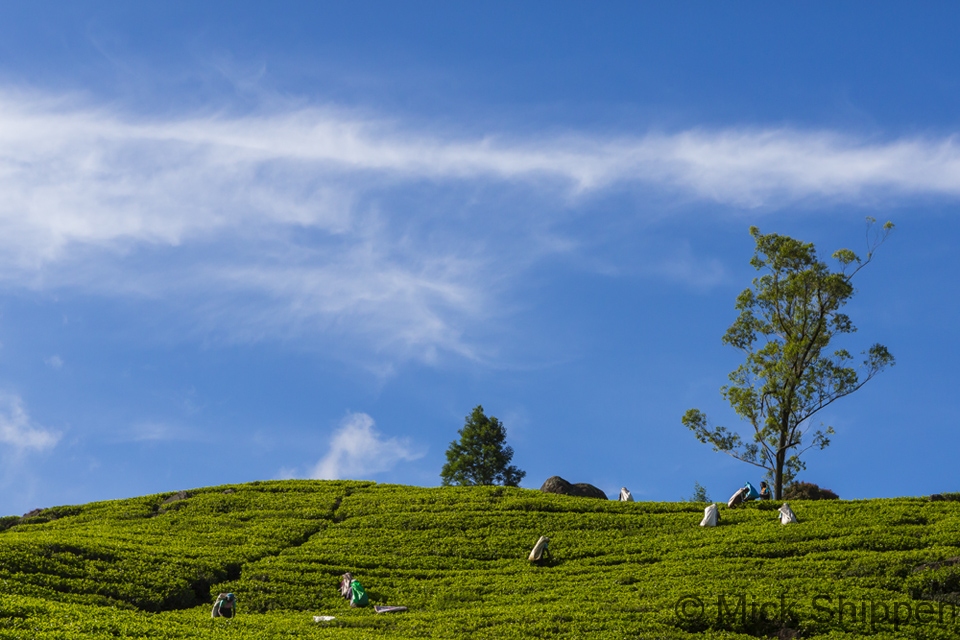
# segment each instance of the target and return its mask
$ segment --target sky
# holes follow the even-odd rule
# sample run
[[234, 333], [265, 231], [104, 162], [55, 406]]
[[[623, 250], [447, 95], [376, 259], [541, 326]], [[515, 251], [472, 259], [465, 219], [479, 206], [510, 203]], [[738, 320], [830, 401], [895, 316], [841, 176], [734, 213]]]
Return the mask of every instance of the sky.
[[840, 247], [866, 254], [869, 216], [897, 227], [854, 281], [858, 291], [845, 310], [859, 330], [836, 343], [856, 354], [878, 341], [889, 348], [897, 364], [813, 418], [837, 430], [828, 449], [806, 452], [804, 479], [851, 499], [960, 491], [954, 470], [958, 401], [960, 225], [960, 7], [933, 2], [921, 13], [902, 3], [384, 2], [0, 2], [0, 514], [223, 484], [287, 478], [357, 479], [437, 487], [447, 448], [477, 404], [502, 421], [525, 487], [536, 489], [551, 475], [595, 485], [614, 498], [626, 486], [639, 501], [690, 498], [697, 482], [717, 501], [764, 472], [700, 444], [680, 419], [693, 406], [719, 425], [750, 434], [719, 392], [744, 356], [720, 340], [736, 316], [735, 299], [754, 279], [752, 227], [814, 243], [825, 260]]

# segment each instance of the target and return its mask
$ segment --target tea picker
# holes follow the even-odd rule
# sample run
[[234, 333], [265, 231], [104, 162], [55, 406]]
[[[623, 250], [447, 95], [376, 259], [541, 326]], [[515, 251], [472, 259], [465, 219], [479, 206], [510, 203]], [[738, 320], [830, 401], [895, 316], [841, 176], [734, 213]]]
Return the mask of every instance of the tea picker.
[[364, 588], [359, 581], [354, 579], [351, 573], [347, 572], [341, 576], [340, 589], [341, 596], [349, 600], [351, 608], [366, 607], [369, 603], [369, 599]]
[[236, 610], [236, 596], [232, 593], [220, 593], [215, 602], [211, 614], [212, 618], [222, 617], [227, 619], [234, 617]]
[[540, 536], [537, 542], [528, 557], [528, 561], [539, 565], [551, 558], [548, 546], [550, 539], [546, 536]]

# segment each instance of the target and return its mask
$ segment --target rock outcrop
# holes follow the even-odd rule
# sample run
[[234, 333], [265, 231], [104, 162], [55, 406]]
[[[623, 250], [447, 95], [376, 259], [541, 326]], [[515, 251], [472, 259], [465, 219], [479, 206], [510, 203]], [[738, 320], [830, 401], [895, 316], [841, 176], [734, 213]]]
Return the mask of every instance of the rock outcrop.
[[606, 494], [598, 488], [588, 483], [579, 483], [573, 484], [558, 476], [552, 476], [545, 481], [539, 490], [545, 492], [582, 497], [603, 499], [607, 499]]

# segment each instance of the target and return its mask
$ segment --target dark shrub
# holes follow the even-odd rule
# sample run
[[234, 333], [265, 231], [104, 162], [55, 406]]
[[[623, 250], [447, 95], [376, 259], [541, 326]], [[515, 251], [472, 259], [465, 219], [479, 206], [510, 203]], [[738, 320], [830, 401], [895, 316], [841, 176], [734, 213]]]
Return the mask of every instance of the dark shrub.
[[839, 496], [831, 490], [822, 488], [813, 483], [803, 482], [794, 482], [786, 487], [783, 495], [783, 499], [788, 500], [808, 500], [839, 499]]

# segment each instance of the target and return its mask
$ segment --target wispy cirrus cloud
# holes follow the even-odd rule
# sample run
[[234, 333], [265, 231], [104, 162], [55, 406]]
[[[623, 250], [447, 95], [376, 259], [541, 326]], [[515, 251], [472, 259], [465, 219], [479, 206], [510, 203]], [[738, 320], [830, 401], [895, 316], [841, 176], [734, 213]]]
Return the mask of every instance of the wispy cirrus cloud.
[[310, 477], [316, 479], [360, 479], [369, 475], [389, 471], [399, 463], [413, 461], [423, 457], [424, 452], [418, 450], [405, 438], [386, 438], [376, 430], [374, 420], [366, 413], [352, 413], [346, 417], [332, 437], [328, 452], [312, 469]]
[[[615, 190], [654, 190], [666, 198], [706, 200], [732, 207], [778, 207], [801, 200], [856, 201], [921, 194], [949, 198], [960, 197], [960, 145], [953, 135], [876, 140], [827, 131], [742, 128], [597, 136], [584, 131], [560, 135], [474, 135], [430, 132], [385, 118], [380, 120], [330, 108], [294, 108], [253, 115], [209, 114], [147, 119], [62, 96], [0, 92], [0, 281], [10, 286], [59, 287], [116, 296], [134, 295], [183, 301], [199, 326], [225, 331], [237, 340], [324, 332], [355, 339], [376, 352], [429, 360], [444, 352], [475, 359], [484, 355], [467, 335], [500, 313], [499, 296], [526, 267], [543, 256], [577, 250], [577, 241], [551, 228], [551, 213], [587, 211], [591, 197]], [[646, 271], [701, 283], [717, 281], [720, 265], [676, 256]]]
[[174, 245], [229, 231], [239, 234], [264, 227], [285, 226], [316, 228], [335, 234], [355, 231], [357, 194], [412, 181], [507, 181], [525, 183], [534, 191], [585, 193], [624, 184], [660, 188], [726, 203], [776, 206], [790, 199], [810, 197], [853, 198], [871, 190], [960, 196], [960, 145], [954, 136], [871, 141], [832, 132], [783, 129], [720, 129], [612, 137], [581, 134], [552, 137], [442, 137], [392, 123], [357, 119], [336, 110], [306, 109], [255, 116], [210, 115], [166, 120], [140, 120], [103, 109], [72, 107], [64, 100], [19, 98], [0, 92], [0, 181], [5, 193], [0, 222], [43, 260], [54, 259], [67, 245], [141, 242]]

